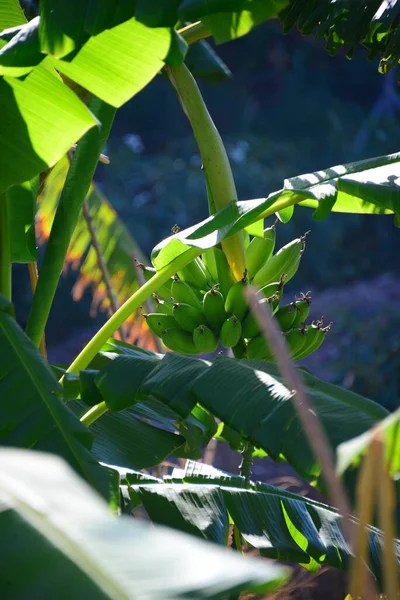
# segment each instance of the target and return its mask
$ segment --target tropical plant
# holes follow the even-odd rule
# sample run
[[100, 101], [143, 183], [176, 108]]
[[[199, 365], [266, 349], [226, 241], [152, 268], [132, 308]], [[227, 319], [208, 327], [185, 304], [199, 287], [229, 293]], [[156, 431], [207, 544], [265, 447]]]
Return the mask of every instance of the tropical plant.
[[[218, 44], [246, 34], [256, 25], [279, 15], [287, 28], [298, 19], [305, 33], [315, 23], [336, 46], [360, 41], [397, 59], [396, 37], [389, 36], [394, 8], [357, 15], [347, 2], [186, 0], [180, 1], [148, 0], [103, 2], [40, 0], [39, 15], [28, 21], [17, 0], [4, 0], [0, 8], [0, 96], [2, 107], [0, 186], [0, 431], [1, 451], [0, 487], [4, 552], [8, 554], [0, 570], [1, 588], [11, 599], [33, 593], [41, 597], [81, 595], [97, 597], [216, 597], [248, 591], [262, 594], [284, 582], [288, 570], [264, 561], [245, 560], [182, 534], [140, 527], [124, 516], [142, 504], [151, 520], [225, 547], [231, 530], [234, 549], [257, 548], [263, 556], [297, 563], [314, 572], [323, 563], [345, 570], [358, 548], [351, 591], [356, 597], [369, 551], [371, 571], [390, 598], [394, 597], [400, 550], [390, 513], [395, 513], [393, 486], [398, 484], [398, 420], [374, 402], [320, 380], [305, 370], [289, 367], [300, 382], [292, 387], [281, 361], [287, 351], [295, 361], [318, 349], [329, 328], [320, 321], [306, 324], [311, 298], [305, 293], [288, 305], [280, 305], [283, 286], [295, 275], [305, 248], [305, 234], [275, 253], [275, 225], [265, 228], [264, 219], [272, 217], [287, 223], [297, 205], [314, 208], [314, 219], [324, 219], [333, 211], [399, 215], [398, 186], [400, 154], [374, 158], [287, 179], [281, 189], [262, 199], [239, 201], [225, 146], [208, 112], [192, 72], [219, 80], [229, 73], [204, 38], [212, 36]], [[133, 266], [132, 257], [143, 258], [110, 205], [98, 191], [92, 180], [117, 110], [161, 72], [169, 80], [192, 127], [203, 163], [210, 217], [161, 241], [152, 251], [152, 266]], [[73, 261], [84, 261], [75, 293], [93, 283], [99, 301], [111, 313], [108, 320], [70, 365], [50, 365], [46, 359], [44, 332], [62, 269]], [[251, 480], [253, 455], [289, 462], [301, 476], [326, 493], [339, 489], [331, 507]], [[339, 469], [359, 520], [350, 515], [326, 454], [319, 456], [308, 425], [295, 401], [304, 387], [333, 450], [339, 449]], [[355, 485], [360, 453], [381, 457], [383, 445], [387, 454], [380, 464], [384, 494], [378, 497], [379, 520], [358, 501], [360, 485], [371, 481], [371, 467], [365, 468]], [[34, 295], [25, 332], [16, 321], [12, 304], [12, 262], [28, 263]], [[240, 475], [231, 475], [200, 463], [203, 448], [213, 437], [225, 441], [244, 455]], [[162, 479], [143, 472], [167, 459], [189, 459]], [[39, 233], [48, 241], [38, 277], [34, 212], [39, 197]], [[150, 298], [157, 308], [137, 324], [138, 311]], [[209, 357], [220, 345], [233, 351], [234, 357]], [[154, 349], [170, 348], [173, 352], [154, 352], [143, 347], [150, 330]], [[128, 320], [136, 347], [124, 341]], [[357, 36], [350, 37], [343, 23], [357, 24]], [[269, 321], [278, 341], [264, 334]], [[251, 303], [253, 286], [258, 288], [254, 307]]]

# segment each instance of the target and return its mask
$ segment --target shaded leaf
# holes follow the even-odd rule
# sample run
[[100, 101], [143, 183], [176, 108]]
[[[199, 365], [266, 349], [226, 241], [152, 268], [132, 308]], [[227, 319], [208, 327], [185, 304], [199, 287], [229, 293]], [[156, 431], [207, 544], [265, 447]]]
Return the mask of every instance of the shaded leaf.
[[[135, 478], [129, 479], [130, 492], [140, 498], [151, 519], [156, 523], [161, 523], [219, 543], [226, 543], [228, 516], [237, 527], [247, 543], [261, 552], [264, 556], [298, 563], [309, 570], [314, 571], [323, 563], [341, 569], [347, 569], [351, 555], [342, 533], [341, 518], [335, 509], [329, 506], [266, 484], [246, 482], [244, 478], [220, 471], [208, 465], [188, 461], [184, 469], [174, 469], [171, 477], [165, 475], [163, 483], [141, 481]], [[382, 535], [376, 528], [370, 527], [371, 542], [370, 549], [376, 575], [380, 576], [379, 552]], [[396, 551], [400, 554], [400, 541], [396, 539]]]
[[35, 232], [35, 212], [38, 183], [38, 178], [9, 188], [7, 192], [7, 197], [9, 221], [9, 228], [11, 235], [11, 256], [12, 262], [25, 263], [33, 262], [37, 260], [37, 256]]
[[[198, 404], [231, 428], [235, 432], [274, 459], [288, 461], [301, 476], [322, 486], [319, 465], [308, 444], [307, 438], [291, 401], [291, 393], [284, 385], [275, 365], [263, 361], [235, 360], [220, 355], [212, 362], [171, 353], [161, 357], [141, 355], [109, 355], [110, 360], [96, 378], [100, 391], [103, 380], [109, 391], [105, 402], [114, 410], [155, 398], [177, 413], [181, 419], [187, 419]], [[305, 386], [333, 447], [366, 431], [388, 415], [387, 411], [379, 405], [367, 399], [328, 383], [323, 382], [304, 370], [299, 370]], [[122, 369], [127, 375], [122, 384], [121, 379]]]
[[[90, 430], [93, 435], [92, 454], [100, 462], [128, 469], [142, 469], [151, 467], [161, 463], [185, 443], [185, 438], [172, 432], [161, 429], [139, 419], [129, 411], [124, 411], [117, 414], [107, 413], [90, 426]], [[79, 401], [68, 403], [80, 418], [86, 411], [86, 407]]]
[[0, 410], [0, 445], [7, 446], [47, 449], [57, 453], [66, 458], [78, 472], [107, 497], [115, 490], [115, 483], [110, 485], [109, 473], [96, 462], [89, 451], [92, 439], [91, 433], [78, 420], [61, 400], [62, 390], [60, 385], [36, 347], [24, 333], [10, 314], [10, 304], [0, 296], [0, 395], [1, 399]]
[[[13, 35], [6, 45], [3, 46], [0, 51], [0, 74], [17, 77], [22, 76], [30, 72], [34, 66], [38, 65], [45, 57], [40, 51], [39, 38], [39, 16], [29, 22], [15, 29], [15, 35]], [[6, 30], [0, 36], [2, 39], [10, 37], [10, 32]]]
[[19, 450], [1, 450], [0, 455], [1, 508], [0, 519], [3, 536], [0, 576], [1, 588], [9, 590], [9, 598], [30, 597], [32, 593], [32, 579], [20, 574], [34, 567], [35, 579], [35, 593], [42, 596], [50, 595], [65, 599], [73, 597], [114, 598], [145, 597], [151, 599], [215, 597], [227, 592], [244, 590], [262, 592], [275, 587], [285, 579], [287, 571], [280, 567], [252, 559], [244, 560], [239, 556], [178, 533], [161, 528], [154, 528], [125, 516], [113, 518], [100, 498], [58, 458]]
[[223, 81], [232, 77], [232, 74], [229, 68], [213, 49], [207, 41], [201, 40], [190, 47], [185, 60], [186, 65], [194, 77], [204, 79], [211, 83], [215, 83]]
[[383, 0], [374, 0], [367, 3], [360, 0], [297, 0], [289, 5], [279, 16], [286, 33], [295, 26], [305, 35], [313, 35], [318, 39], [323, 38], [326, 43], [326, 50], [332, 55], [337, 53], [341, 48], [346, 47], [348, 58], [351, 58], [356, 47], [361, 44], [369, 50], [369, 59], [373, 59], [378, 55], [383, 56], [380, 67], [381, 72], [385, 72], [396, 64], [400, 57], [400, 38], [398, 34], [398, 23], [400, 12], [400, 2], [396, 0], [389, 1]]

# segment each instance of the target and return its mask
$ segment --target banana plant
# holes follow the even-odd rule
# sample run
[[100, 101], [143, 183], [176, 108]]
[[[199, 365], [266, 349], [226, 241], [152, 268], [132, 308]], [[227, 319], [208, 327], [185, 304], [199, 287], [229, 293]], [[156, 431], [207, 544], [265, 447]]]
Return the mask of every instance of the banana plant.
[[[291, 219], [296, 204], [315, 208], [314, 219], [326, 218], [331, 211], [393, 214], [398, 221], [399, 153], [344, 165], [285, 180], [282, 189], [256, 200], [239, 200], [226, 150], [188, 65], [206, 75], [224, 77], [230, 75], [203, 40], [211, 35], [218, 44], [244, 35], [259, 23], [282, 15], [286, 22], [304, 14], [302, 2], [265, 1], [185, 0], [168, 4], [160, 0], [118, 1], [106, 7], [100, 0], [40, 0], [39, 15], [28, 22], [17, 0], [5, 0], [0, 11], [0, 100], [3, 108], [0, 135], [4, 157], [0, 169], [0, 445], [15, 448], [1, 450], [0, 488], [6, 555], [0, 575], [10, 597], [26, 596], [35, 584], [39, 595], [49, 585], [52, 593], [68, 598], [73, 594], [117, 598], [216, 597], [245, 590], [261, 594], [282, 584], [288, 571], [220, 551], [197, 540], [154, 530], [147, 545], [141, 540], [150, 530], [134, 525], [126, 517], [110, 518], [106, 511], [128, 512], [142, 502], [153, 520], [226, 546], [230, 518], [236, 547], [240, 551], [241, 539], [267, 557], [284, 558], [316, 570], [321, 563], [346, 568], [349, 556], [336, 509], [251, 482], [250, 469], [253, 452], [290, 462], [299, 474], [323, 490], [321, 468], [291, 402], [292, 391], [286, 386], [242, 293], [250, 282], [259, 288], [259, 300], [275, 315], [295, 361], [318, 349], [330, 327], [319, 321], [307, 323], [310, 297], [303, 293], [292, 303], [280, 306], [283, 287], [294, 277], [306, 247], [306, 233], [275, 252], [275, 226], [265, 227], [265, 218]], [[94, 217], [111, 274], [111, 286], [117, 286], [111, 258], [114, 250], [118, 267], [128, 251], [106, 245], [129, 240], [111, 208], [98, 194], [92, 179], [118, 109], [153, 80], [161, 71], [168, 77], [190, 122], [203, 162], [210, 217], [160, 242], [152, 251], [152, 266], [143, 269], [144, 284], [139, 288], [131, 266], [121, 298], [123, 302], [70, 365], [51, 367], [39, 350], [65, 259], [81, 258], [88, 247], [88, 229], [81, 216], [82, 208]], [[375, 403], [325, 383], [305, 371], [299, 371], [334, 449], [388, 418], [387, 412]], [[247, 463], [239, 479], [192, 463], [163, 482], [138, 471], [160, 464], [167, 457], [200, 459], [202, 447], [215, 435], [245, 450]], [[38, 229], [48, 237], [25, 333], [16, 321], [12, 304], [12, 262], [36, 263], [35, 212], [39, 190], [42, 195]], [[111, 337], [152, 295], [158, 310], [145, 316], [147, 325], [172, 351], [163, 356]], [[384, 49], [392, 11], [372, 15], [364, 35], [384, 28], [376, 38], [380, 50]], [[368, 529], [373, 572], [380, 581], [379, 547], [382, 533], [372, 526]], [[94, 254], [90, 249], [81, 273], [100, 285], [98, 270], [93, 272]], [[220, 344], [237, 357], [204, 357]], [[109, 215], [115, 227], [110, 240], [102, 218]], [[35, 583], [19, 574], [31, 568], [34, 559]], [[77, 147], [69, 164], [65, 157], [75, 143]], [[48, 556], [58, 568], [50, 573]], [[134, 571], [130, 568], [140, 546]]]

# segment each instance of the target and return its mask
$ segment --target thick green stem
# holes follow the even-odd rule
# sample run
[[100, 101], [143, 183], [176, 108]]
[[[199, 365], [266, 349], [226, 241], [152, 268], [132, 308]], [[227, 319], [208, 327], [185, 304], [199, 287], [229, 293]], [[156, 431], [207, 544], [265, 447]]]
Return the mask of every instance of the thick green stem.
[[12, 298], [12, 272], [11, 249], [11, 245], [9, 225], [8, 215], [7, 198], [6, 193], [0, 194], [0, 292], [4, 297], [11, 302]]
[[178, 30], [178, 33], [183, 37], [187, 44], [191, 45], [207, 37], [211, 36], [211, 31], [207, 30], [201, 21], [197, 21], [199, 22], [192, 23], [183, 28]]
[[38, 347], [43, 335], [70, 242], [85, 198], [88, 191], [102, 150], [109, 135], [116, 109], [95, 97], [89, 107], [99, 121], [100, 125], [91, 129], [79, 142], [70, 166], [67, 177], [56, 212], [39, 277], [37, 286], [27, 324], [26, 333]]
[[123, 324], [126, 319], [138, 309], [153, 292], [155, 292], [171, 277], [195, 258], [201, 254], [201, 249], [196, 248], [192, 248], [162, 269], [132, 295], [104, 325], [90, 341], [66, 371], [70, 373], [77, 373], [81, 370], [86, 368], [107, 341], [119, 327]]
[[100, 417], [107, 412], [108, 408], [105, 402], [101, 402], [100, 404], [94, 406], [81, 417], [80, 421], [88, 427], [93, 423]]
[[[177, 67], [170, 66], [166, 69], [171, 82], [177, 91], [182, 107], [190, 122], [199, 148], [208, 185], [215, 211], [222, 209], [228, 205], [232, 206], [232, 217], [238, 216], [236, 204], [237, 200], [237, 193], [229, 160], [221, 137], [208, 111], [196, 82], [188, 68], [184, 64]], [[235, 276], [238, 280], [242, 278], [245, 268], [245, 260], [243, 236], [240, 232], [222, 242], [222, 247], [228, 261]]]

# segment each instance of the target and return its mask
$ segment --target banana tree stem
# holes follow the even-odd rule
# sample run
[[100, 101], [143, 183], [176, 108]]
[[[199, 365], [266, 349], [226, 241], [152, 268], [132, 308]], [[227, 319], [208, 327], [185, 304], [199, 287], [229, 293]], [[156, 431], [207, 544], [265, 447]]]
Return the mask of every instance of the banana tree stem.
[[197, 21], [186, 26], [182, 28], [177, 31], [184, 39], [186, 43], [190, 45], [210, 36], [211, 36], [211, 32], [203, 25], [201, 21]]
[[8, 214], [7, 197], [6, 193], [0, 194], [0, 292], [5, 298], [11, 302], [12, 298], [12, 272], [11, 249], [11, 243], [9, 225]]
[[107, 412], [108, 408], [105, 402], [101, 402], [101, 403], [92, 407], [82, 416], [80, 420], [85, 426], [89, 427], [93, 423], [100, 417]]
[[[38, 278], [38, 271], [37, 262], [28, 263], [28, 270], [30, 281], [32, 293], [34, 295], [36, 289]], [[44, 332], [42, 338], [40, 342], [39, 349], [44, 358], [47, 360], [47, 351], [45, 338], [45, 334]]]

